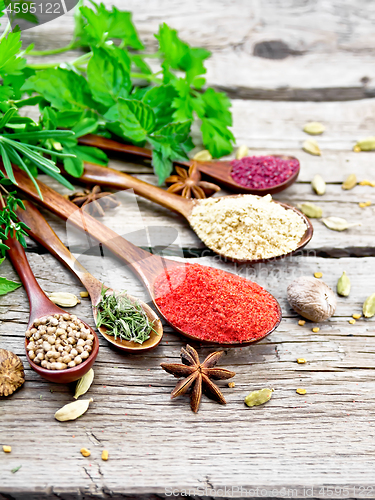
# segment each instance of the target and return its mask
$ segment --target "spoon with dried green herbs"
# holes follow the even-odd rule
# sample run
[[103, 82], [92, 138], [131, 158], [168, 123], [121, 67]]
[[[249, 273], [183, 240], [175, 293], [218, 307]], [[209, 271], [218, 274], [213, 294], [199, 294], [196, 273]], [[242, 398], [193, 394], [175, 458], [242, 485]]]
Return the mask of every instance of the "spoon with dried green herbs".
[[121, 293], [106, 286], [86, 270], [75, 258], [56, 235], [43, 216], [32, 203], [25, 201], [25, 210], [19, 210], [16, 215], [29, 227], [28, 232], [30, 236], [46, 248], [75, 274], [89, 292], [94, 311], [94, 318], [99, 331], [109, 342], [119, 349], [128, 352], [140, 352], [152, 349], [158, 345], [163, 335], [163, 330], [160, 320], [153, 310], [145, 303], [134, 298], [125, 293]]

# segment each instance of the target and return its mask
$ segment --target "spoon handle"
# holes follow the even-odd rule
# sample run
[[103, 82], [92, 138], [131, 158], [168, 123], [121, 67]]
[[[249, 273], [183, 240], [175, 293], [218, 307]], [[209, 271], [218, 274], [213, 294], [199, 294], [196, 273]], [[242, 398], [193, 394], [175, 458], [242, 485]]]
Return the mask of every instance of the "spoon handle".
[[166, 208], [182, 215], [188, 219], [193, 206], [192, 201], [140, 180], [134, 177], [116, 170], [90, 163], [85, 163], [85, 168], [80, 180], [88, 184], [99, 184], [110, 188], [122, 190], [129, 189], [133, 189], [136, 194], [141, 196]]
[[64, 312], [52, 303], [38, 283], [32, 271], [26, 256], [23, 246], [14, 238], [9, 237], [4, 243], [9, 247], [7, 253], [16, 271], [24, 286], [27, 293], [30, 305], [30, 313], [29, 324], [31, 324], [38, 318], [46, 314], [50, 314], [54, 312]]
[[[65, 220], [69, 219], [69, 222], [83, 231], [86, 237], [89, 236], [100, 242], [116, 256], [129, 265], [132, 269], [139, 277], [153, 296], [153, 284], [155, 277], [164, 271], [164, 259], [156, 255], [154, 255], [134, 245], [92, 217], [55, 191], [41, 182], [38, 182], [43, 199], [40, 198], [32, 182], [25, 172], [15, 165], [13, 165], [13, 171], [19, 189], [31, 199], [35, 202], [43, 206]], [[6, 174], [4, 167], [0, 165], [0, 170]]]
[[24, 201], [25, 210], [18, 208], [16, 212], [19, 219], [29, 227], [27, 231], [30, 236], [44, 246], [53, 255], [62, 262], [73, 272], [86, 288], [89, 293], [93, 303], [97, 303], [101, 294], [102, 283], [87, 271], [71, 253], [65, 245], [61, 241], [43, 216], [35, 206], [30, 201]]

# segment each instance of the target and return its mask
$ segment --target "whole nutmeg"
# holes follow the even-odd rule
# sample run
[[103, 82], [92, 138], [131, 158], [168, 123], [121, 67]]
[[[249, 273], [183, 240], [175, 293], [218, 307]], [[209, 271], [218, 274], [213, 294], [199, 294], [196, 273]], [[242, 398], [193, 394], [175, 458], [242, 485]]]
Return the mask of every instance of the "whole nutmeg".
[[325, 283], [318, 279], [308, 276], [304, 276], [294, 280], [287, 288], [287, 294], [288, 302], [295, 311], [302, 316], [312, 321], [317, 322], [325, 321], [333, 315], [335, 311], [337, 302], [335, 294]]
[[25, 379], [23, 366], [22, 362], [18, 356], [11, 352], [0, 348], [0, 396], [8, 396], [12, 394], [16, 389], [23, 385]]

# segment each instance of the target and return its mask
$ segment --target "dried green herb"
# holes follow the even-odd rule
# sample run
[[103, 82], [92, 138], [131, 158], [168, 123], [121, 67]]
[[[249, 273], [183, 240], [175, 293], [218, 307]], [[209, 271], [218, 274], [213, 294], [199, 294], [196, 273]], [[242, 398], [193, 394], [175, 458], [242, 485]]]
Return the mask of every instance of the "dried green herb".
[[16, 467], [11, 470], [11, 474], [12, 472], [13, 474], [17, 472], [17, 471], [21, 469], [22, 465], [20, 465]]
[[97, 327], [104, 327], [107, 329], [106, 334], [114, 336], [115, 340], [118, 338], [123, 340], [135, 342], [141, 344], [149, 339], [152, 331], [157, 333], [143, 308], [138, 302], [132, 302], [126, 294], [106, 294], [106, 289], [102, 289], [101, 300], [97, 307], [97, 317], [96, 319]]

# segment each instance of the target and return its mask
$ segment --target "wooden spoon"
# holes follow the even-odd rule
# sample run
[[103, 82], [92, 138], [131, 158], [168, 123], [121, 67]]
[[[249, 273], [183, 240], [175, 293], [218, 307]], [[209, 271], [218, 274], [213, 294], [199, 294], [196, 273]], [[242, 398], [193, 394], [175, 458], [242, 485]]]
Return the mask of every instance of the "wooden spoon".
[[[289, 187], [297, 180], [300, 170], [300, 165], [295, 173], [285, 181], [281, 183], [271, 187], [261, 189], [249, 188], [241, 185], [235, 182], [231, 175], [232, 166], [230, 161], [223, 161], [214, 160], [205, 162], [195, 161], [199, 171], [234, 192], [252, 194], [263, 196], [267, 194], [275, 194], [284, 190]], [[135, 155], [142, 158], [152, 159], [152, 151], [148, 149], [122, 143], [96, 135], [90, 134], [79, 138], [78, 141], [83, 145], [97, 147], [104, 150]], [[299, 160], [292, 156], [282, 155], [268, 155], [287, 160]], [[192, 165], [192, 161], [176, 161], [176, 163], [188, 166]]]
[[[12, 237], [4, 242], [9, 248], [8, 255], [26, 290], [30, 305], [30, 312], [28, 328], [31, 328], [35, 320], [47, 316], [57, 314], [66, 314], [67, 312], [55, 305], [46, 295], [39, 285], [29, 265], [24, 249], [20, 243]], [[99, 341], [96, 332], [85, 322], [81, 320], [94, 336], [93, 348], [88, 358], [80, 364], [72, 368], [68, 368], [63, 370], [49, 370], [40, 366], [30, 359], [27, 349], [26, 350], [26, 355], [31, 368], [44, 378], [52, 382], [59, 383], [69, 383], [80, 379], [92, 366], [98, 354], [99, 346]], [[25, 349], [30, 341], [25, 337]]]
[[[101, 299], [102, 288], [106, 289], [106, 293], [121, 293], [106, 286], [85, 269], [61, 241], [47, 222], [43, 216], [31, 202], [25, 201], [26, 210], [17, 209], [17, 217], [29, 227], [27, 231], [32, 238], [41, 244], [72, 271], [82, 283], [90, 294], [95, 322], [97, 323], [97, 306]], [[126, 295], [131, 301], [139, 303], [144, 310], [155, 331], [151, 331], [149, 339], [141, 344], [120, 339], [114, 339], [114, 337], [106, 333], [107, 329], [102, 326], [98, 328], [99, 332], [112, 344], [120, 350], [132, 353], [138, 353], [147, 351], [157, 346], [161, 341], [163, 334], [163, 330], [162, 325], [158, 317], [152, 309], [145, 303], [131, 296]]]
[[[133, 189], [135, 193], [166, 208], [178, 213], [186, 218], [189, 223], [191, 223], [190, 218], [193, 208], [200, 201], [191, 199], [187, 199], [159, 188], [129, 175], [110, 168], [102, 167], [98, 165], [90, 163], [85, 163], [84, 173], [79, 180], [91, 185], [98, 184], [114, 189]], [[300, 250], [311, 240], [313, 233], [313, 226], [307, 217], [301, 212], [288, 204], [273, 200], [273, 202], [278, 204], [297, 213], [304, 221], [306, 225], [306, 230], [297, 247], [294, 251], [277, 257], [277, 259], [283, 258], [292, 254]], [[249, 263], [253, 264], [267, 261], [276, 258], [246, 260], [229, 257], [221, 253], [219, 249], [211, 248], [215, 253], [232, 262]], [[242, 195], [231, 195], [234, 196], [244, 196]]]
[[164, 315], [157, 304], [154, 289], [155, 279], [172, 268], [185, 265], [184, 264], [154, 255], [132, 244], [73, 204], [61, 195], [42, 183], [38, 182], [44, 200], [40, 199], [32, 182], [25, 172], [14, 165], [13, 170], [18, 187], [34, 201], [47, 208], [65, 220], [69, 219], [69, 222], [94, 238], [129, 266], [144, 284], [161, 316], [177, 331], [189, 338], [200, 343], [213, 344], [219, 344], [223, 346], [239, 347], [257, 342], [272, 332], [279, 324], [281, 320], [281, 310], [278, 304], [278, 318], [270, 329], [260, 337], [246, 341], [226, 343], [205, 341], [198, 337], [188, 334], [169, 321]]

